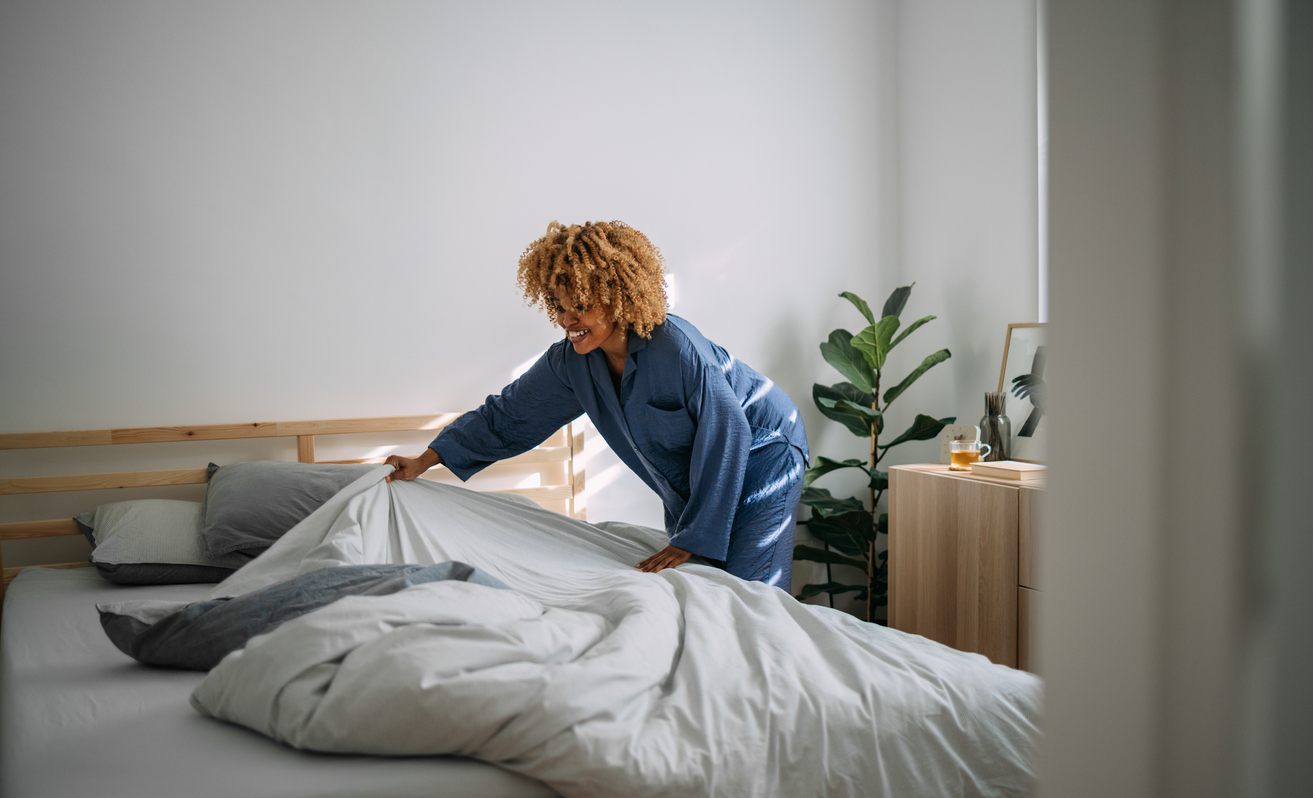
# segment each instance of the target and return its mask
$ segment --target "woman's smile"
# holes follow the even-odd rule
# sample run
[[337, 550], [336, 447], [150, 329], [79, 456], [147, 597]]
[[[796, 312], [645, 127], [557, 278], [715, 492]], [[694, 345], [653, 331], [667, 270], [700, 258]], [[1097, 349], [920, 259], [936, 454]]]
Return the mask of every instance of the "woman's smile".
[[615, 331], [615, 325], [602, 318], [596, 318], [601, 315], [586, 310], [585, 312], [567, 312], [561, 314], [560, 322], [565, 331], [567, 338], [574, 346], [576, 353], [585, 354], [602, 345]]
[[608, 349], [627, 350], [627, 338], [623, 327], [614, 323], [605, 311], [592, 307], [587, 307], [580, 303], [579, 299], [563, 290], [557, 290], [557, 322], [563, 328], [568, 339], [579, 354], [585, 354], [602, 346]]

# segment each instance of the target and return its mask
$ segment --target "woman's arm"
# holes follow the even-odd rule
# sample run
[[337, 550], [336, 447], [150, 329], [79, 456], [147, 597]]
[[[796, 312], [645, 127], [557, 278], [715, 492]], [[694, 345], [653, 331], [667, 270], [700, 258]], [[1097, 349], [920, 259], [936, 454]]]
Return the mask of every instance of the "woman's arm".
[[426, 448], [422, 454], [415, 458], [408, 458], [396, 455], [391, 455], [385, 460], [385, 464], [394, 466], [396, 470], [385, 478], [388, 483], [394, 480], [411, 481], [434, 466], [442, 463], [442, 459], [434, 450]]
[[743, 487], [752, 436], [751, 429], [741, 404], [718, 367], [698, 357], [689, 357], [683, 363], [686, 404], [697, 425], [689, 463], [689, 498], [673, 529], [668, 529], [671, 546], [714, 560], [724, 560], [727, 555], [730, 534]]
[[494, 462], [518, 455], [541, 443], [556, 430], [584, 412], [565, 377], [564, 350], [567, 344], [562, 341], [550, 348], [530, 369], [495, 396], [489, 396], [479, 408], [462, 415], [442, 430], [429, 447], [442, 463], [463, 481]]

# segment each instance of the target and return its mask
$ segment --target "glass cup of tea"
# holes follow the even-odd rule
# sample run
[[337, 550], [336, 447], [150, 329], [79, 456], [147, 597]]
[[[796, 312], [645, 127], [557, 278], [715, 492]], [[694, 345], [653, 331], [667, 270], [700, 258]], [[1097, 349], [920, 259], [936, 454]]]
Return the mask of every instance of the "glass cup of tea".
[[972, 464], [979, 462], [992, 451], [992, 447], [977, 440], [955, 440], [950, 442], [950, 462], [949, 469], [955, 471], [970, 471]]

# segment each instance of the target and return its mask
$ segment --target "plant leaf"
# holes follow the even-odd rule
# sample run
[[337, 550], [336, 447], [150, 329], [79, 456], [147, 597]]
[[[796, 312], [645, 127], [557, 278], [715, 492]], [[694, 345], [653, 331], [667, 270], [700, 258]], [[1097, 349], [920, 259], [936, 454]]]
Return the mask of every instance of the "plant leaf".
[[846, 530], [828, 523], [827, 519], [814, 516], [806, 524], [810, 533], [815, 538], [844, 554], [854, 558], [862, 558], [869, 547], [862, 541], [855, 541]]
[[853, 459], [838, 461], [822, 456], [818, 456], [816, 465], [807, 470], [804, 477], [804, 489], [810, 487], [817, 479], [835, 471], [847, 468], [858, 468], [868, 473], [865, 463], [861, 460]]
[[877, 369], [877, 347], [875, 341], [875, 325], [871, 325], [861, 331], [851, 339], [851, 346], [860, 352], [864, 359], [871, 369]]
[[950, 358], [951, 354], [948, 349], [941, 349], [925, 358], [920, 365], [901, 382], [884, 393], [884, 401], [886, 406], [899, 396], [930, 368]]
[[807, 487], [803, 491], [800, 499], [801, 503], [810, 507], [824, 515], [838, 513], [867, 512], [859, 499], [853, 498], [841, 498], [832, 496], [829, 490]]
[[803, 587], [798, 596], [799, 601], [821, 594], [827, 593], [836, 595], [851, 592], [859, 592], [858, 599], [863, 599], [866, 591], [865, 585], [847, 585], [835, 582], [829, 582], [822, 584], [808, 584]]
[[845, 291], [840, 294], [839, 296], [847, 299], [864, 315], [869, 324], [874, 324], [876, 320], [868, 304], [854, 293]]
[[881, 314], [882, 318], [890, 316], [900, 316], [907, 302], [915, 282], [910, 285], [897, 288], [894, 290], [886, 301]]
[[852, 345], [853, 335], [846, 330], [836, 329], [830, 333], [828, 341], [820, 344], [820, 350], [825, 360], [860, 390], [869, 394], [873, 393], [875, 384], [868, 359]]
[[869, 487], [877, 491], [885, 491], [888, 487], [888, 475], [886, 471], [868, 470], [871, 476]]
[[835, 400], [823, 397], [816, 400], [820, 407], [831, 409], [838, 413], [854, 416], [865, 419], [871, 423], [882, 417], [883, 413], [868, 406], [861, 405], [844, 399]]
[[879, 448], [886, 449], [908, 441], [917, 440], [928, 440], [937, 436], [947, 424], [953, 423], [956, 419], [955, 417], [948, 417], [938, 420], [919, 413], [910, 427], [893, 441], [888, 444], [883, 444]]
[[864, 557], [867, 546], [874, 540], [875, 534], [872, 514], [864, 510], [857, 512], [815, 511], [807, 523], [809, 530], [819, 538], [822, 534], [830, 536], [825, 542], [835, 545], [834, 538], [841, 535], [848, 545], [844, 552], [856, 557]]
[[[850, 383], [839, 383], [832, 386], [825, 386], [821, 384], [813, 384], [813, 399], [821, 413], [832, 420], [840, 422], [858, 437], [869, 438], [871, 434], [870, 426], [865, 419], [835, 410], [822, 404], [821, 399], [850, 401], [854, 404], [869, 406], [874, 400], [871, 393], [862, 391]], [[877, 435], [883, 428], [882, 419], [876, 422]]]
[[815, 547], [803, 545], [796, 545], [794, 551], [794, 560], [800, 560], [852, 566], [865, 572], [867, 568], [867, 562]]
[[872, 326], [863, 330], [851, 339], [851, 345], [856, 349], [860, 350], [872, 368], [877, 370], [882, 369], [890, 347], [890, 342], [899, 325], [899, 319], [895, 316], [886, 316]]
[[889, 348], [892, 349], [905, 338], [921, 326], [937, 318], [935, 315], [929, 315], [914, 322], [901, 332], [891, 343]]
[[874, 518], [858, 498], [834, 498], [828, 489], [805, 488], [802, 495], [802, 503], [812, 507], [812, 518], [805, 523], [813, 536], [844, 554], [856, 558], [866, 558], [869, 545], [875, 538]]
[[877, 532], [881, 534], [888, 534], [888, 513], [881, 513], [878, 518], [877, 525], [876, 523]]
[[892, 348], [891, 341], [901, 322], [896, 315], [889, 315], [882, 318], [876, 325], [876, 339], [878, 363], [877, 369], [883, 368], [888, 352]]

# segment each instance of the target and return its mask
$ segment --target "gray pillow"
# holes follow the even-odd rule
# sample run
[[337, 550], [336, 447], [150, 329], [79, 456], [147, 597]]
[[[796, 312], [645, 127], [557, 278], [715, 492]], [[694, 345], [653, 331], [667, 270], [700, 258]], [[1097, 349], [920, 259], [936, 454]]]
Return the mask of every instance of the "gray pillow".
[[308, 464], [278, 461], [255, 461], [223, 466], [208, 464], [209, 482], [207, 487], [202, 535], [206, 549], [211, 556], [219, 556], [237, 551], [258, 555], [340, 490], [375, 467], [371, 465]]
[[241, 596], [187, 604], [157, 601], [130, 601], [98, 605], [102, 626], [113, 643], [124, 653], [145, 664], [208, 671], [233, 650], [244, 648], [250, 638], [272, 630], [277, 626], [348, 595], [389, 595], [411, 586], [444, 580], [465, 581], [500, 589], [509, 589], [500, 580], [463, 563], [453, 561], [432, 565], [362, 565], [327, 568], [307, 573]]
[[250, 560], [250, 556], [231, 554], [217, 558], [210, 557], [205, 550], [201, 536], [202, 507], [201, 503], [155, 499], [145, 499], [103, 505], [74, 518], [93, 549], [90, 560], [104, 578], [117, 584], [134, 585], [219, 582]]

